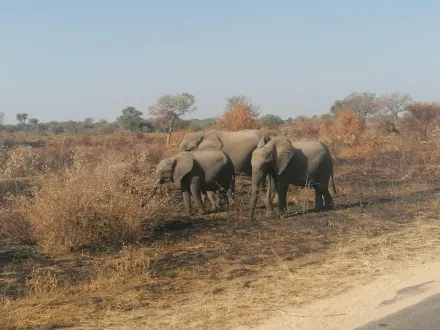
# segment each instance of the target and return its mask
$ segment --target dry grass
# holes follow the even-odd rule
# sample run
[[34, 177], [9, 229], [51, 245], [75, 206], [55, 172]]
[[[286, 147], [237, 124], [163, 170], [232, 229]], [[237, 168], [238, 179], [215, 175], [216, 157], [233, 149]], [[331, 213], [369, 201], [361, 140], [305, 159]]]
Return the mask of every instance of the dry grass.
[[0, 176], [14, 186], [24, 176], [33, 189], [5, 189], [0, 207], [0, 258], [5, 261], [0, 267], [1, 318], [6, 329], [39, 329], [68, 326], [85, 329], [128, 328], [170, 329], [229, 328], [235, 325], [256, 323], [287, 304], [297, 306], [347, 290], [351, 287], [372, 281], [377, 276], [412, 263], [428, 260], [440, 253], [438, 216], [439, 200], [437, 188], [440, 174], [437, 169], [439, 138], [434, 135], [428, 144], [412, 145], [395, 135], [378, 135], [367, 129], [354, 145], [345, 145], [343, 141], [333, 141], [336, 147], [335, 178], [338, 193], [335, 197], [337, 210], [319, 213], [306, 212], [313, 204], [313, 191], [293, 188], [289, 198], [291, 215], [287, 218], [262, 218], [251, 222], [246, 219], [249, 182], [246, 178], [237, 178], [237, 192], [230, 211], [198, 217], [183, 216], [183, 207], [170, 192], [154, 197], [143, 210], [139, 205], [142, 192], [150, 189], [152, 171], [159, 160], [176, 152], [183, 133], [176, 134], [168, 147], [164, 149], [165, 136], [153, 134], [113, 134], [106, 136], [63, 136], [47, 138], [45, 147], [18, 147], [0, 150]]

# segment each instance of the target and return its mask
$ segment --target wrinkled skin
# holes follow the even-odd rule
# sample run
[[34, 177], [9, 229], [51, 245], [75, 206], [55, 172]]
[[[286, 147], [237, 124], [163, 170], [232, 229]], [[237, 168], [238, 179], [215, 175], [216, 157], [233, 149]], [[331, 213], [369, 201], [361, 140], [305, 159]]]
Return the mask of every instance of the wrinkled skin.
[[193, 196], [196, 205], [200, 214], [206, 214], [205, 205], [206, 196], [210, 199], [214, 211], [216, 208], [212, 192], [219, 192], [219, 210], [223, 211], [227, 209], [229, 205], [227, 191], [230, 189], [233, 193], [235, 190], [235, 170], [232, 162], [223, 152], [212, 150], [210, 151], [204, 151], [182, 152], [173, 157], [167, 158], [160, 161], [157, 167], [156, 172], [157, 179], [156, 184], [161, 184], [167, 182], [173, 182], [177, 188], [181, 189], [183, 196], [183, 200], [186, 211], [191, 215], [191, 195]]
[[328, 186], [330, 177], [332, 178], [333, 191], [336, 193], [333, 178], [333, 161], [330, 153], [326, 145], [316, 140], [303, 140], [292, 144], [287, 138], [279, 136], [269, 140], [264, 137], [262, 137], [252, 155], [252, 191], [249, 216], [251, 220], [254, 216], [260, 182], [266, 174], [270, 173], [274, 179], [279, 201], [279, 210], [281, 215], [285, 212], [287, 203], [286, 198], [287, 191], [290, 184], [302, 187], [308, 186], [314, 188], [315, 192], [315, 210], [319, 211], [325, 208], [329, 209], [333, 208], [333, 199], [329, 192]]
[[[214, 130], [203, 131], [199, 132], [187, 133], [184, 137], [178, 151], [211, 150], [221, 150], [231, 159], [237, 173], [243, 175], [250, 177], [252, 176], [252, 169], [251, 162], [252, 154], [261, 138], [265, 135], [268, 139], [279, 134], [277, 132], [267, 131], [263, 131], [252, 129], [244, 129], [239, 131], [233, 132]], [[275, 191], [274, 181], [268, 175], [269, 183], [265, 200], [266, 209], [270, 210], [270, 204], [274, 197]], [[265, 186], [265, 178], [261, 180], [260, 186], [263, 190]]]

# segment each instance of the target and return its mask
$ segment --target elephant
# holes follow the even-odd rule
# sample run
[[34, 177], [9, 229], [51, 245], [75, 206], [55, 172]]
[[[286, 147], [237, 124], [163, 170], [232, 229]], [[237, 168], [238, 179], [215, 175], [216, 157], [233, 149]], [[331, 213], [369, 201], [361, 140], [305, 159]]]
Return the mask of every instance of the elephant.
[[333, 209], [333, 199], [329, 192], [328, 186], [330, 176], [332, 179], [333, 191], [336, 195], [336, 190], [333, 177], [333, 162], [332, 157], [328, 148], [324, 143], [316, 140], [304, 140], [298, 141], [292, 144], [290, 140], [281, 136], [269, 140], [265, 137], [261, 138], [256, 148], [253, 152], [251, 161], [252, 165], [252, 191], [250, 205], [249, 217], [251, 220], [254, 216], [256, 203], [258, 196], [258, 188], [261, 181], [267, 173], [271, 173], [275, 183], [279, 201], [279, 208], [280, 214], [284, 214], [286, 207], [286, 195], [290, 184], [301, 187], [310, 186], [314, 188], [315, 194], [315, 210], [319, 211], [324, 208]]
[[[187, 133], [180, 144], [179, 151], [208, 150], [221, 150], [229, 157], [234, 165], [236, 173], [251, 177], [252, 175], [252, 168], [251, 163], [252, 153], [257, 146], [260, 139], [264, 136], [269, 139], [280, 134], [274, 131], [262, 131], [255, 129], [245, 129], [233, 132], [212, 129], [206, 131]], [[270, 209], [270, 203], [275, 195], [275, 186], [269, 175], [269, 183], [265, 200], [266, 209]], [[265, 180], [262, 180], [260, 185], [264, 190]]]
[[190, 194], [193, 198], [200, 214], [207, 214], [204, 205], [207, 196], [210, 200], [214, 211], [215, 209], [212, 193], [219, 192], [219, 209], [223, 211], [227, 210], [229, 206], [229, 202], [227, 192], [230, 189], [233, 193], [235, 190], [235, 169], [232, 162], [228, 156], [221, 151], [213, 150], [203, 151], [181, 152], [174, 156], [161, 160], [157, 166], [156, 171], [156, 178], [155, 189], [160, 184], [167, 182], [173, 182], [177, 188], [181, 190], [183, 195], [183, 200], [186, 211], [191, 215], [191, 207]]

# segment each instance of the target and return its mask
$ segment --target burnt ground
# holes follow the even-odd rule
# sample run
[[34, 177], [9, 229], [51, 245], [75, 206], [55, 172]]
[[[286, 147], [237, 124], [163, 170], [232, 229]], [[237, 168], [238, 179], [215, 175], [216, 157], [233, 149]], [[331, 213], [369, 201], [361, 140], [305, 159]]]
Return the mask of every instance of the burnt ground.
[[[413, 221], [416, 214], [424, 209], [417, 206], [440, 195], [440, 180], [421, 172], [416, 172], [404, 178], [398, 173], [381, 170], [374, 166], [360, 169], [355, 163], [340, 164], [335, 180], [338, 193], [335, 197], [335, 210], [303, 213], [303, 202], [291, 203], [288, 217], [282, 219], [278, 217], [266, 218], [260, 205], [258, 219], [253, 221], [247, 219], [246, 206], [248, 182], [242, 182], [239, 190], [235, 209], [227, 213], [210, 214], [202, 217], [184, 216], [161, 223], [155, 229], [154, 234], [138, 246], [149, 258], [148, 269], [149, 281], [136, 284], [134, 288], [139, 296], [139, 306], [148, 306], [159, 309], [166, 309], [173, 300], [184, 301], [188, 299], [185, 295], [193, 291], [195, 282], [199, 285], [198, 289], [212, 295], [222, 294], [234, 287], [250, 287], [254, 281], [265, 279], [269, 280], [276, 275], [264, 273], [264, 269], [274, 264], [276, 259], [290, 262], [291, 269], [318, 262], [330, 246], [337, 244], [346, 233], [355, 229], [370, 237], [397, 229], [400, 225]], [[0, 295], [9, 300], [24, 297], [28, 291], [27, 281], [38, 271], [49, 270], [57, 276], [58, 282], [65, 286], [88, 282], [93, 278], [96, 264], [109, 258], [118, 259], [123, 247], [109, 247], [107, 251], [86, 249], [61, 257], [53, 257], [42, 254], [36, 247], [19, 245], [3, 240], [0, 244]], [[94, 292], [90, 306], [101, 305], [107, 301], [114, 301], [107, 295]], [[313, 208], [313, 201], [308, 207]], [[111, 303], [109, 308], [116, 308]]]

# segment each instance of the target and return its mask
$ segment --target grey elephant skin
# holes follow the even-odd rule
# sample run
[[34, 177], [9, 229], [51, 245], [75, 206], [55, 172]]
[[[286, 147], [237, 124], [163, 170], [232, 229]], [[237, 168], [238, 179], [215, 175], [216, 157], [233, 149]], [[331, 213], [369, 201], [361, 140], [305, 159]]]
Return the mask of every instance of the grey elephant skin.
[[316, 140], [304, 140], [296, 142], [292, 144], [290, 140], [282, 136], [278, 136], [270, 140], [262, 137], [252, 155], [252, 193], [250, 203], [250, 209], [249, 216], [251, 220], [254, 216], [255, 208], [258, 195], [258, 188], [261, 181], [267, 173], [270, 173], [274, 179], [279, 201], [279, 210], [282, 215], [287, 207], [286, 196], [290, 184], [302, 187], [308, 186], [314, 188], [315, 194], [315, 210], [322, 210], [324, 207], [329, 209], [333, 208], [333, 199], [328, 189], [330, 176], [332, 178], [333, 192], [336, 193], [333, 177], [333, 161], [329, 150], [325, 144]]
[[[237, 173], [250, 177], [252, 176], [252, 168], [251, 163], [252, 153], [256, 148], [261, 138], [265, 136], [267, 140], [280, 134], [274, 131], [262, 131], [254, 129], [245, 129], [233, 132], [216, 130], [212, 129], [206, 131], [187, 133], [180, 144], [179, 151], [208, 150], [221, 150], [229, 157], [233, 163]], [[270, 203], [274, 196], [275, 191], [275, 186], [269, 175], [269, 183], [265, 200], [266, 208], [270, 208]], [[261, 188], [265, 188], [265, 180], [261, 180]]]
[[175, 156], [164, 159], [159, 162], [156, 171], [157, 178], [156, 185], [168, 182], [173, 182], [178, 189], [181, 189], [183, 196], [183, 200], [186, 211], [191, 215], [191, 195], [193, 196], [196, 205], [200, 214], [206, 214], [204, 203], [207, 195], [208, 196], [214, 209], [215, 202], [211, 192], [218, 192], [219, 196], [219, 207], [221, 211], [225, 210], [229, 207], [228, 190], [235, 191], [235, 169], [231, 160], [224, 152], [215, 150], [207, 150], [203, 151], [181, 152]]

